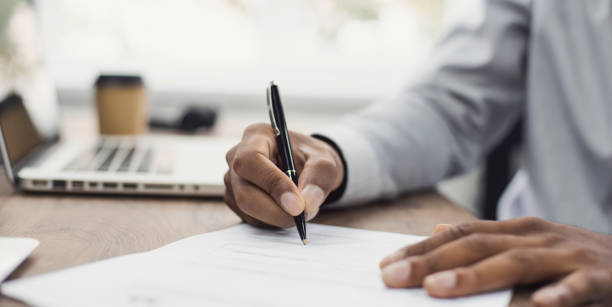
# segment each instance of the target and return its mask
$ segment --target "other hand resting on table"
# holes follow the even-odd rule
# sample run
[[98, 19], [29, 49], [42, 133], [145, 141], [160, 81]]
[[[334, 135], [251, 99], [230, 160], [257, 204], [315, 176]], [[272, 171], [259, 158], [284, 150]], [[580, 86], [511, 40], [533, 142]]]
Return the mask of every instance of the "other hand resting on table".
[[549, 283], [531, 296], [531, 303], [536, 306], [578, 306], [589, 303], [594, 303], [612, 306], [612, 236], [592, 232], [572, 226], [558, 224], [532, 217], [502, 221], [482, 221], [454, 226], [446, 225], [439, 225], [434, 232], [433, 236], [421, 242], [407, 246], [386, 257], [380, 264], [383, 280], [387, 286], [395, 288], [407, 288], [423, 286], [430, 295], [442, 298], [458, 297], [523, 284], [539, 282]]

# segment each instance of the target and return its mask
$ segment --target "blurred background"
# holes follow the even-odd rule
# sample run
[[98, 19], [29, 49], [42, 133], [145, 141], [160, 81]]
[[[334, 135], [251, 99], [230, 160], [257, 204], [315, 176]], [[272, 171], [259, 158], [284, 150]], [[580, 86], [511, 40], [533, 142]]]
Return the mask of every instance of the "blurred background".
[[[300, 97], [295, 103], [330, 106], [327, 102], [333, 98], [333, 107], [367, 103], [379, 96], [397, 89], [408, 77], [416, 64], [424, 57], [440, 31], [443, 11], [442, 0], [185, 0], [87, 0], [36, 1], [40, 16], [46, 56], [55, 81], [68, 100], [81, 89], [89, 89], [97, 73], [111, 71], [136, 72], [145, 76], [147, 82], [154, 91], [177, 92], [199, 94], [208, 99], [221, 95], [225, 104], [259, 104], [262, 85], [273, 79], [282, 85], [284, 96]], [[155, 103], [173, 103], [156, 99]]]
[[[0, 97], [24, 84], [39, 83], [38, 90], [31, 94], [55, 90], [61, 107], [59, 111], [42, 102], [36, 109], [42, 112], [91, 112], [94, 92], [93, 84], [99, 73], [124, 73], [142, 75], [150, 92], [151, 114], [170, 114], [178, 112], [187, 105], [200, 104], [218, 107], [221, 114], [217, 129], [229, 130], [238, 135], [244, 128], [244, 123], [265, 121], [265, 86], [272, 79], [280, 85], [292, 129], [307, 133], [331, 123], [338, 116], [355, 110], [398, 91], [402, 85], [418, 75], [419, 66], [426, 65], [426, 57], [438, 37], [458, 18], [471, 18], [470, 1], [421, 0], [99, 0], [42, 0], [38, 1], [2, 0], [0, 7], [0, 26], [7, 28], [0, 38]], [[438, 188], [449, 197], [479, 214], [480, 179], [479, 170], [444, 183]]]

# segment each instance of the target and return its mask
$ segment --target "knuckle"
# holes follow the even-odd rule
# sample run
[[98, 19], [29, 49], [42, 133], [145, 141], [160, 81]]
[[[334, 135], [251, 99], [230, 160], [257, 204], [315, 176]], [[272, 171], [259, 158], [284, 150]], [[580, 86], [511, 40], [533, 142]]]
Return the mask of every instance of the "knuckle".
[[523, 248], [516, 248], [506, 252], [506, 256], [513, 262], [520, 264], [520, 267], [530, 267], [534, 264], [534, 260], [532, 255], [527, 249]]
[[237, 145], [228, 150], [228, 151], [225, 156], [227, 164], [230, 165], [233, 157], [234, 157], [237, 147]]
[[414, 245], [406, 247], [404, 251], [404, 257], [407, 257], [415, 255], [421, 255], [427, 253], [431, 248], [431, 239], [426, 239]]
[[231, 185], [230, 175], [229, 171], [225, 173], [224, 178], [224, 184], [226, 187], [230, 187]]
[[452, 227], [445, 233], [448, 233], [452, 238], [456, 239], [464, 237], [469, 235], [473, 233], [474, 232], [473, 227], [473, 225], [469, 223], [465, 223], [467, 224], [460, 224]]
[[266, 176], [267, 178], [267, 187], [264, 187], [270, 194], [276, 197], [280, 197], [280, 195], [285, 189], [285, 177], [282, 177], [276, 174], [275, 175], [272, 171]]
[[230, 166], [237, 174], [243, 174], [247, 169], [250, 162], [249, 153], [246, 153], [241, 151], [236, 154]]
[[580, 247], [572, 247], [567, 249], [568, 256], [572, 259], [579, 261], [589, 261], [595, 258], [596, 257], [595, 253], [591, 250], [586, 248]]
[[540, 237], [540, 244], [546, 246], [553, 246], [558, 244], [565, 240], [566, 239], [562, 236], [558, 234], [554, 233], [548, 233], [541, 236]]
[[[423, 254], [429, 251], [431, 242], [429, 240], [425, 240], [417, 245], [417, 249], [419, 254]], [[408, 253], [408, 250], [407, 251]]]
[[540, 218], [536, 217], [522, 217], [524, 218], [520, 218], [517, 220], [519, 227], [520, 227], [527, 230], [535, 230], [540, 229], [545, 225], [546, 221]]

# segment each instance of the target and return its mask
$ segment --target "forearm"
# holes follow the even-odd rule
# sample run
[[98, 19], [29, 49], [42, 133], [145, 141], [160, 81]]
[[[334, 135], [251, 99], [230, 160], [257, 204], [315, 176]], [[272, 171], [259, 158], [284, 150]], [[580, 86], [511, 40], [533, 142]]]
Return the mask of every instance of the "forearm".
[[527, 37], [528, 11], [524, 1], [500, 1], [483, 2], [483, 19], [476, 23], [456, 25], [440, 43], [428, 62], [428, 70], [422, 73], [418, 81], [409, 85], [393, 99], [380, 102], [346, 118], [338, 125], [321, 133], [336, 143], [343, 153], [347, 167], [346, 190], [338, 205], [364, 202], [374, 198], [391, 197], [403, 191], [432, 185], [445, 177], [455, 175], [471, 168], [508, 129], [522, 110], [524, 90], [524, 68]]
[[409, 104], [389, 101], [374, 105], [363, 111], [345, 118], [342, 123], [321, 133], [326, 137], [333, 141], [340, 150], [346, 166], [345, 177], [345, 189], [340, 202], [332, 205], [339, 206], [364, 202], [375, 198], [383, 198], [392, 197], [403, 191], [432, 185], [445, 176], [450, 161], [447, 149], [449, 133], [444, 122], [425, 106], [419, 106], [418, 100]]

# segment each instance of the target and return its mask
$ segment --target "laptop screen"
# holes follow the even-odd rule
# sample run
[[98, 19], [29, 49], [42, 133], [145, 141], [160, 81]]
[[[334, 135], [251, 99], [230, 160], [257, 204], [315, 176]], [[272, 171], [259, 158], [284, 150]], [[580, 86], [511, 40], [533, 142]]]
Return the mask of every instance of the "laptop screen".
[[0, 103], [0, 126], [2, 130], [2, 134], [10, 162], [13, 166], [17, 164], [37, 147], [45, 143], [43, 137], [39, 134], [25, 108], [20, 97], [14, 93]]
[[13, 166], [17, 164], [38, 146], [51, 141], [57, 139], [59, 123], [59, 108], [54, 87], [44, 62], [42, 50], [42, 42], [39, 32], [37, 17], [30, 1], [16, 0], [0, 1], [0, 57], [0, 125], [2, 129], [4, 140], [4, 151]]

